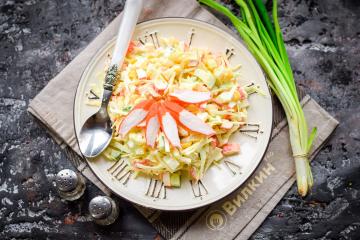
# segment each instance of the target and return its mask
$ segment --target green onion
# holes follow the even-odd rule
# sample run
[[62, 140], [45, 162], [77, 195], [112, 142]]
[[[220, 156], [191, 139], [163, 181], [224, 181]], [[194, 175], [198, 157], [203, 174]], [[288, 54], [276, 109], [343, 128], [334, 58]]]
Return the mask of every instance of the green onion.
[[305, 196], [311, 188], [313, 184], [313, 180], [308, 157], [317, 129], [315, 128], [308, 135], [308, 129], [305, 117], [298, 98], [295, 82], [283, 39], [277, 16], [277, 0], [273, 0], [272, 21], [267, 12], [262, 0], [234, 0], [240, 8], [242, 17], [241, 19], [234, 15], [229, 9], [213, 0], [199, 0], [199, 2], [208, 6], [211, 8], [220, 12], [229, 18], [247, 45], [249, 50], [255, 57], [267, 75], [267, 80], [272, 90], [276, 95], [283, 107], [285, 112], [289, 127], [290, 140], [296, 168], [298, 192], [301, 196]]

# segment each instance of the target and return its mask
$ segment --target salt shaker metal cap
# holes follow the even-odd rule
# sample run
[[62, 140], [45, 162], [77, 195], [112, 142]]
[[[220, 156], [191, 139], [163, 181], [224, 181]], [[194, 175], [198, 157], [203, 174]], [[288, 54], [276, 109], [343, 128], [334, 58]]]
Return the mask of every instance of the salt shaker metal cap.
[[66, 200], [72, 201], [80, 198], [83, 194], [85, 190], [85, 179], [79, 174], [69, 169], [65, 169], [58, 172], [58, 173], [55, 180], [57, 189], [60, 196]]
[[62, 191], [66, 192], [74, 190], [76, 187], [78, 182], [78, 178], [77, 174], [73, 171], [69, 169], [65, 169], [58, 172], [58, 174], [56, 176], [56, 185], [59, 190]]
[[89, 206], [89, 210], [90, 214], [93, 218], [97, 224], [104, 225], [109, 225], [113, 223], [115, 221], [119, 214], [118, 207], [114, 200], [109, 197], [105, 196], [96, 196], [90, 201]]
[[89, 211], [91, 215], [94, 219], [103, 219], [107, 217], [111, 214], [112, 209], [112, 205], [110, 200], [106, 197], [101, 196], [97, 196], [90, 201], [89, 206]]

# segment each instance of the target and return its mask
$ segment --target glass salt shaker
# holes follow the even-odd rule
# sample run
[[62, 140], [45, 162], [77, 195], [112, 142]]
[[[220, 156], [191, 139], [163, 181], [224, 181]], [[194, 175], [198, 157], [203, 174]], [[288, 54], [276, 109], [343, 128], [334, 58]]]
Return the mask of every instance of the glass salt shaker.
[[69, 169], [64, 169], [59, 172], [56, 176], [56, 186], [59, 194], [63, 199], [71, 201], [79, 199], [83, 194], [85, 190], [85, 180], [83, 176]]
[[90, 214], [96, 223], [100, 225], [109, 225], [115, 222], [119, 214], [119, 210], [117, 205], [115, 201], [109, 197], [105, 196], [96, 196], [90, 201], [89, 206], [89, 210]]

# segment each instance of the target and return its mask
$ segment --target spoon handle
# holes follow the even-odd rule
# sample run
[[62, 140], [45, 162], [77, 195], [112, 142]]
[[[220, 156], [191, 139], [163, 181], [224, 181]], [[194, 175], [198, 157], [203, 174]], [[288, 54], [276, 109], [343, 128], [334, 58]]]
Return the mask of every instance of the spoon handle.
[[130, 42], [139, 16], [141, 12], [143, 4], [143, 0], [127, 0], [125, 6], [121, 22], [119, 28], [111, 62], [111, 64], [106, 74], [104, 86], [104, 92], [102, 100], [102, 108], [106, 108], [112, 93], [114, 83], [116, 78], [116, 74], [118, 70], [122, 65]]
[[141, 12], [143, 4], [143, 0], [127, 0], [125, 6], [123, 15], [121, 23], [119, 28], [115, 46], [112, 59], [110, 64], [116, 64], [121, 67], [128, 48], [130, 42], [139, 16]]
[[118, 65], [116, 64], [112, 64], [107, 71], [105, 78], [104, 85], [103, 84], [104, 89], [101, 108], [105, 108], [105, 110], [107, 106], [111, 96], [115, 80], [116, 80], [116, 76], [118, 69]]

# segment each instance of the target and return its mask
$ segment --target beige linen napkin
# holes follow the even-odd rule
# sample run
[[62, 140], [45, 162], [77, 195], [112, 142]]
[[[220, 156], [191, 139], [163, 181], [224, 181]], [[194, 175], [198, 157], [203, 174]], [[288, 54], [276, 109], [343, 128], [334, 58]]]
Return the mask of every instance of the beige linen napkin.
[[[140, 211], [166, 239], [213, 239], [215, 234], [217, 239], [246, 239], [254, 232], [294, 182], [294, 168], [285, 121], [279, 122], [282, 117], [279, 106], [276, 102], [274, 111], [276, 127], [273, 133], [273, 137], [265, 158], [255, 172], [249, 179], [245, 185], [226, 198], [210, 206], [196, 210], [179, 213], [158, 211], [136, 206]], [[77, 85], [83, 71], [94, 54], [109, 40], [115, 36], [121, 19], [121, 15], [114, 19], [104, 31], [98, 36], [66, 67], [54, 78], [47, 85], [30, 103], [28, 110], [43, 123], [57, 142], [67, 149], [68, 156], [81, 173], [108, 195], [110, 191], [98, 179], [81, 159], [75, 136], [73, 122], [73, 104]], [[164, 17], [187, 17], [197, 19], [214, 24], [230, 32], [232, 32], [215, 17], [192, 0], [147, 0], [140, 21], [153, 18]], [[338, 123], [313, 100], [307, 96], [302, 101], [307, 119], [319, 128], [319, 135], [314, 145], [312, 158], [335, 128]]]

